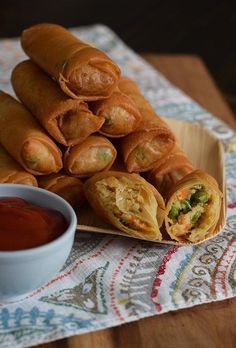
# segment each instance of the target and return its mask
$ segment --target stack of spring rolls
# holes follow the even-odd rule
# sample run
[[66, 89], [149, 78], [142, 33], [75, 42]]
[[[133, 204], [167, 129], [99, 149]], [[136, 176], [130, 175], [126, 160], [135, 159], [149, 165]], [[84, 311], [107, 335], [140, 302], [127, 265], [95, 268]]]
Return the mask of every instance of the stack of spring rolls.
[[205, 172], [194, 168], [180, 147], [173, 132], [161, 117], [157, 115], [134, 81], [121, 75], [120, 69], [105, 53], [73, 36], [69, 31], [59, 25], [43, 23], [31, 27], [23, 31], [21, 38], [22, 47], [29, 59], [19, 63], [12, 71], [11, 82], [18, 100], [2, 91], [0, 93], [0, 183], [18, 183], [38, 186], [61, 195], [76, 209], [80, 208], [86, 198], [93, 210], [105, 220], [129, 236], [155, 241], [162, 240], [164, 228], [170, 239], [178, 242], [196, 243], [214, 235], [220, 213], [222, 196], [215, 179]]

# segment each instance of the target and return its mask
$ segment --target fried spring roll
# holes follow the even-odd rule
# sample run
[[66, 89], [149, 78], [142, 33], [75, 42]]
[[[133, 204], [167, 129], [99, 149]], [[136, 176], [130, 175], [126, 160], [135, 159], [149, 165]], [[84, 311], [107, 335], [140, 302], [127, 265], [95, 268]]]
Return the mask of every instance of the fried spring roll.
[[99, 132], [104, 135], [110, 137], [122, 137], [132, 132], [136, 129], [139, 124], [141, 120], [141, 114], [132, 100], [132, 99], [117, 89], [109, 98], [102, 100], [97, 101], [93, 103], [91, 107], [94, 113], [99, 116], [105, 118], [105, 121], [101, 128]]
[[168, 192], [172, 186], [186, 175], [194, 170], [193, 166], [184, 153], [180, 148], [179, 145], [176, 145], [171, 153], [164, 158], [149, 172], [147, 172], [146, 179], [153, 184], [154, 187], [161, 193], [163, 197], [167, 196]]
[[43, 176], [38, 179], [39, 187], [40, 187], [57, 194], [66, 200], [74, 209], [78, 209], [84, 201], [83, 184], [79, 178], [73, 177], [67, 175], [61, 172], [55, 174], [51, 174], [47, 176]]
[[67, 172], [71, 175], [79, 177], [87, 177], [102, 171], [109, 170], [115, 160], [117, 153], [115, 148], [111, 142], [103, 136], [91, 135], [82, 143], [70, 148], [68, 148], [64, 156], [64, 167]]
[[183, 178], [176, 184], [172, 188], [169, 193], [167, 199], [165, 221], [166, 230], [170, 237], [176, 241], [196, 243], [201, 241], [214, 235], [215, 227], [219, 219], [222, 200], [222, 194], [219, 189], [216, 180], [211, 176], [205, 172], [199, 170], [195, 170]]
[[103, 52], [83, 42], [74, 36], [66, 29], [59, 25], [47, 23], [41, 23], [33, 26], [23, 31], [21, 38], [22, 47], [26, 54], [45, 71], [56, 79], [59, 83], [63, 91], [70, 96], [82, 100], [96, 100], [101, 99], [110, 95], [117, 84], [120, 74], [120, 70], [116, 64]]
[[57, 83], [49, 77], [37, 66], [32, 61], [28, 60], [18, 64], [13, 71], [11, 80], [14, 89], [17, 96], [32, 113], [53, 138], [60, 143], [67, 146], [74, 145], [81, 142], [92, 133], [98, 131], [104, 122], [104, 118], [95, 116], [88, 108], [87, 104], [81, 101], [70, 98], [63, 93]]
[[38, 175], [51, 174], [49, 173], [58, 172], [62, 167], [62, 157], [61, 152], [55, 144], [37, 123], [37, 122], [26, 108], [12, 97], [4, 92], [0, 91], [0, 142], [9, 153], [24, 169], [33, 174]]
[[95, 212], [118, 229], [126, 233], [130, 236], [151, 240], [161, 240], [162, 236], [160, 230], [164, 217], [164, 211], [165, 207], [163, 199], [156, 189], [139, 175], [114, 171], [109, 171], [94, 175], [85, 182], [84, 187], [85, 196]]
[[122, 139], [121, 146], [122, 153], [128, 172], [144, 172], [154, 168], [158, 161], [165, 157], [173, 148], [175, 144], [175, 136], [169, 127], [155, 112], [147, 100], [142, 95], [135, 82], [128, 78], [121, 78], [118, 86], [120, 90], [132, 99], [141, 113], [142, 119], [136, 130]]
[[7, 152], [0, 144], [0, 183], [7, 183], [22, 184], [34, 186], [38, 186], [36, 178], [31, 174], [24, 170]]

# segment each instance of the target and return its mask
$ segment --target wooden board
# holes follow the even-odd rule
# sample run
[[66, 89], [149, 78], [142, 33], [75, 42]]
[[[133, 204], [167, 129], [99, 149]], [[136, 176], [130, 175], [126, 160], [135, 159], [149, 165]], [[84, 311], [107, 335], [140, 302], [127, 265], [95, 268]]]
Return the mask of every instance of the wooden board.
[[[223, 227], [225, 223], [226, 209], [226, 195], [224, 169], [224, 153], [223, 146], [220, 141], [213, 136], [210, 132], [199, 125], [183, 121], [171, 119], [164, 119], [170, 126], [174, 132], [182, 148], [195, 167], [203, 170], [209, 173], [216, 179], [223, 194], [223, 204], [222, 204], [220, 217], [216, 227], [214, 235], [218, 233]], [[106, 223], [92, 211], [92, 209], [87, 206], [82, 210], [81, 210], [78, 216], [78, 223], [77, 227], [79, 232], [91, 232], [126, 236], [128, 235], [116, 229], [112, 226]], [[189, 243], [181, 243], [172, 240], [167, 236], [161, 241], [154, 240], [153, 242], [169, 244], [191, 244]], [[138, 237], [133, 237], [127, 236], [130, 238], [136, 238]]]

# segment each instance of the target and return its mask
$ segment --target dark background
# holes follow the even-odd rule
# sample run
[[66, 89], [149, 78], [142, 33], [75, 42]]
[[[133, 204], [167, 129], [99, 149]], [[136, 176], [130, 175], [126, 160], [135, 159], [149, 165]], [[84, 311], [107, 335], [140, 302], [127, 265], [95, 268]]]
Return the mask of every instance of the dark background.
[[236, 1], [201, 1], [139, 0], [135, 1], [79, 0], [37, 0], [5, 0], [0, 0], [0, 37], [18, 37], [23, 29], [33, 24], [41, 22], [54, 22], [68, 27], [100, 23], [104, 23], [114, 30], [125, 42], [137, 52], [176, 53], [191, 53], [200, 55], [215, 79], [219, 87], [235, 112], [236, 112]]

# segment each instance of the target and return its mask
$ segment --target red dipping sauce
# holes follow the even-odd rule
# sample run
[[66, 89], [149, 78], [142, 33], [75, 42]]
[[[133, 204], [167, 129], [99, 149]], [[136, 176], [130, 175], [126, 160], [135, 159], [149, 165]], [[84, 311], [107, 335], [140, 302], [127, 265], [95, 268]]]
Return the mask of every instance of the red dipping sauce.
[[23, 199], [16, 197], [0, 197], [0, 251], [11, 251], [31, 248], [43, 245], [55, 239], [64, 233], [67, 228], [68, 224], [64, 216], [59, 212], [55, 210], [41, 207], [29, 203]]

